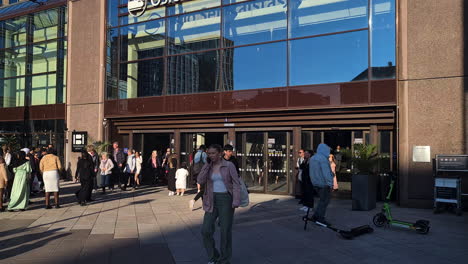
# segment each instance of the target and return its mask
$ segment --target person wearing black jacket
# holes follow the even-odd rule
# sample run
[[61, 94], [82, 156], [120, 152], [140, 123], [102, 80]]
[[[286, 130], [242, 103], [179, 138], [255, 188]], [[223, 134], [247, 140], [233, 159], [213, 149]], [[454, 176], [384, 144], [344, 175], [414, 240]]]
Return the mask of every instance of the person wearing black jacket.
[[[93, 187], [97, 192], [98, 187], [97, 180], [97, 172], [98, 174], [100, 164], [99, 157], [96, 151], [95, 150], [93, 145], [89, 145], [87, 148], [87, 151], [91, 158], [91, 161], [93, 162], [94, 172], [93, 183]], [[91, 197], [92, 193], [92, 189], [90, 189], [86, 200], [89, 202], [92, 201]]]
[[87, 200], [90, 200], [90, 196], [88, 199], [88, 196], [93, 187], [95, 174], [94, 171], [94, 165], [91, 157], [86, 151], [82, 151], [81, 155], [81, 159], [78, 161], [76, 173], [76, 177], [80, 179], [81, 186], [80, 190], [75, 193], [79, 202], [81, 206], [85, 206]]
[[151, 155], [147, 161], [147, 166], [150, 172], [151, 178], [152, 176], [151, 183], [152, 185], [156, 185], [158, 182], [161, 175], [162, 169], [162, 163], [158, 156], [158, 152], [157, 150], [153, 150]]
[[119, 148], [119, 143], [114, 141], [113, 146], [112, 159], [114, 163], [114, 166], [112, 176], [112, 183], [110, 183], [111, 189], [113, 189], [114, 184], [117, 183], [120, 187], [123, 171], [125, 167], [125, 163], [126, 159], [125, 154], [121, 148]]
[[228, 161], [232, 162], [236, 168], [236, 170], [240, 178], [239, 162], [238, 164], [237, 158], [233, 155], [233, 150], [234, 150], [232, 145], [228, 144], [227, 143], [224, 147], [224, 153], [223, 158]]
[[304, 161], [300, 164], [300, 168], [302, 171], [302, 191], [303, 189], [302, 203], [305, 207], [304, 211], [307, 211], [307, 208], [314, 208], [314, 196], [315, 192], [310, 176], [309, 167], [309, 163], [310, 159], [313, 154], [313, 150], [305, 150], [304, 153]]

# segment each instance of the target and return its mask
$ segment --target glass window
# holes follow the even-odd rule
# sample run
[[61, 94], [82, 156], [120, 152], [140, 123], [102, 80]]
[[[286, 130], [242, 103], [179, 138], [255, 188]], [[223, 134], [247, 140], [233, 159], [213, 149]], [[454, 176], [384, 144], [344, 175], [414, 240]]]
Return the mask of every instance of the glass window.
[[224, 50], [224, 64], [223, 62], [224, 86], [224, 90], [240, 90], [261, 88], [286, 86], [286, 69], [287, 65], [286, 52], [286, 41], [276, 43], [230, 49]]
[[170, 44], [170, 54], [174, 54], [183, 53], [215, 48], [219, 47], [220, 31], [220, 9], [213, 9], [205, 11], [172, 17], [168, 18], [168, 41]]
[[47, 40], [54, 39], [58, 37], [58, 9], [53, 9], [42, 12], [34, 14], [33, 27], [33, 38], [34, 42], [44, 41]]
[[165, 24], [163, 19], [157, 20], [139, 24], [127, 26], [120, 29], [121, 41], [121, 56], [120, 61], [133, 61], [146, 58], [162, 56], [164, 52], [165, 40]]
[[372, 32], [371, 30], [372, 41], [371, 47], [372, 47], [371, 65], [372, 69], [372, 79], [378, 79], [395, 78], [395, 56], [395, 47], [396, 43], [395, 32], [395, 0], [372, 0]]
[[35, 105], [54, 104], [56, 103], [56, 94], [57, 90], [56, 87], [57, 83], [56, 74], [49, 74], [47, 75], [43, 75], [33, 76], [32, 79], [31, 105]]
[[3, 27], [1, 31], [0, 38], [0, 42], [4, 43], [3, 47], [7, 48], [16, 46], [25, 45], [27, 40], [26, 33], [27, 19], [25, 15], [21, 17], [7, 20], [2, 24]]
[[14, 78], [8, 79], [0, 80], [1, 85], [0, 86], [0, 98], [0, 102], [2, 103], [1, 107], [19, 107], [24, 106], [25, 98], [25, 78]]
[[183, 14], [183, 13], [195, 11], [205, 9], [207, 8], [219, 6], [221, 2], [220, 0], [197, 0], [195, 1], [189, 1], [178, 3], [174, 5], [168, 7], [168, 14], [170, 15]]
[[[140, 16], [138, 17], [130, 15], [122, 16], [118, 19], [120, 19], [120, 25], [123, 25], [135, 23], [151, 20], [165, 17], [166, 8], [165, 6], [154, 9], [150, 9], [148, 10]], [[123, 8], [126, 14], [128, 12], [128, 8]]]
[[107, 3], [107, 15], [108, 27], [111, 27], [118, 26], [118, 9], [119, 1], [117, 0], [108, 0]]
[[34, 44], [33, 49], [32, 72], [34, 74], [47, 72], [56, 71], [57, 67], [57, 41], [52, 41], [54, 42], [49, 42]]
[[319, 1], [315, 0], [289, 0], [290, 16], [290, 37], [292, 38], [329, 33], [368, 27], [368, 10], [367, 6], [368, 0], [323, 0]]
[[229, 6], [224, 8], [224, 40], [226, 47], [246, 44], [286, 39], [287, 35], [286, 26], [286, 4], [274, 1], [272, 2], [260, 1], [258, 2], [250, 2]]
[[108, 30], [107, 45], [106, 71], [107, 87], [107, 99], [117, 99], [118, 97], [117, 90], [118, 92], [118, 70], [119, 66], [118, 61], [118, 42], [119, 28], [112, 28]]
[[343, 82], [347, 82], [367, 79], [368, 63], [368, 30], [355, 32], [296, 40], [290, 42], [290, 86], [300, 85]]
[[168, 58], [167, 75], [167, 95], [178, 94], [183, 94], [205, 92], [213, 92], [219, 90], [219, 51], [211, 51], [203, 53], [182, 55], [178, 56], [173, 56]]
[[11, 4], [16, 3], [20, 0], [9, 0], [10, 5]]
[[161, 96], [164, 83], [164, 59], [156, 59], [154, 60], [146, 60], [135, 63], [121, 64], [120, 69], [119, 94], [119, 98], [122, 99], [152, 96]]
[[26, 74], [26, 47], [21, 47], [17, 48], [13, 48], [0, 51], [4, 57], [2, 59], [1, 63], [3, 67], [4, 71], [1, 77], [6, 78], [12, 77], [21, 76]]
[[[249, 0], [222, 0], [223, 4], [225, 5], [237, 3], [247, 1]], [[278, 0], [284, 3], [284, 1], [287, 1], [285, 0]]]

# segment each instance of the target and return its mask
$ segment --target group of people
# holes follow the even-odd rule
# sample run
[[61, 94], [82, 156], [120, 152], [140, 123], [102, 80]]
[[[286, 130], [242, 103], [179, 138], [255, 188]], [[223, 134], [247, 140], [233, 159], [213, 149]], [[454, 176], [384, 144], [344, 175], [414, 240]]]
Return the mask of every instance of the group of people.
[[52, 145], [44, 148], [24, 148], [17, 152], [12, 153], [9, 146], [4, 145], [0, 154], [0, 212], [5, 211], [4, 202], [8, 202], [7, 210], [12, 211], [25, 211], [30, 203], [30, 195], [45, 189], [45, 199], [46, 209], [51, 209], [50, 197], [53, 193], [56, 208], [60, 208], [59, 197], [59, 177], [62, 166], [57, 154]]
[[299, 210], [307, 211], [315, 207], [314, 197], [319, 195], [319, 202], [314, 211], [312, 218], [315, 221], [327, 225], [328, 224], [325, 218], [326, 209], [330, 200], [331, 192], [333, 191], [337, 191], [339, 187], [338, 185], [336, 171], [337, 173], [337, 162], [334, 154], [331, 153], [331, 149], [327, 145], [322, 143], [317, 148], [317, 153], [314, 154], [312, 150], [299, 149], [299, 156], [296, 166], [297, 170], [296, 197], [300, 199], [299, 203], [304, 205]]

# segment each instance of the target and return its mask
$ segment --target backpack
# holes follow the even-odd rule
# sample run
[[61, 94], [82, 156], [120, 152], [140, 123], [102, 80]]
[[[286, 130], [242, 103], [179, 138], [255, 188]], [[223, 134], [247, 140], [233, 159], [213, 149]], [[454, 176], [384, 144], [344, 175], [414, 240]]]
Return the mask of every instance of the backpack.
[[200, 161], [196, 163], [194, 163], [192, 171], [194, 175], [198, 175], [201, 171], [201, 170], [205, 164], [205, 162], [204, 164], [202, 160], [200, 157]]

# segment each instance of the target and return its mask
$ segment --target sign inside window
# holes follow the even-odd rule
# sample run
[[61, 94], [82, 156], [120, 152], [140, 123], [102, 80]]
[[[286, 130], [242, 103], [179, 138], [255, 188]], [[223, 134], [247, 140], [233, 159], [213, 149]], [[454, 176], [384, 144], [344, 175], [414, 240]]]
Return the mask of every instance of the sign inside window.
[[127, 6], [129, 13], [133, 16], [141, 16], [146, 10], [148, 6], [148, 2], [151, 2], [152, 7], [164, 6], [167, 5], [174, 4], [184, 1], [182, 0], [129, 0], [128, 2], [128, 6]]
[[86, 147], [87, 143], [87, 132], [79, 132], [76, 131], [72, 132], [72, 152], [81, 152]]

